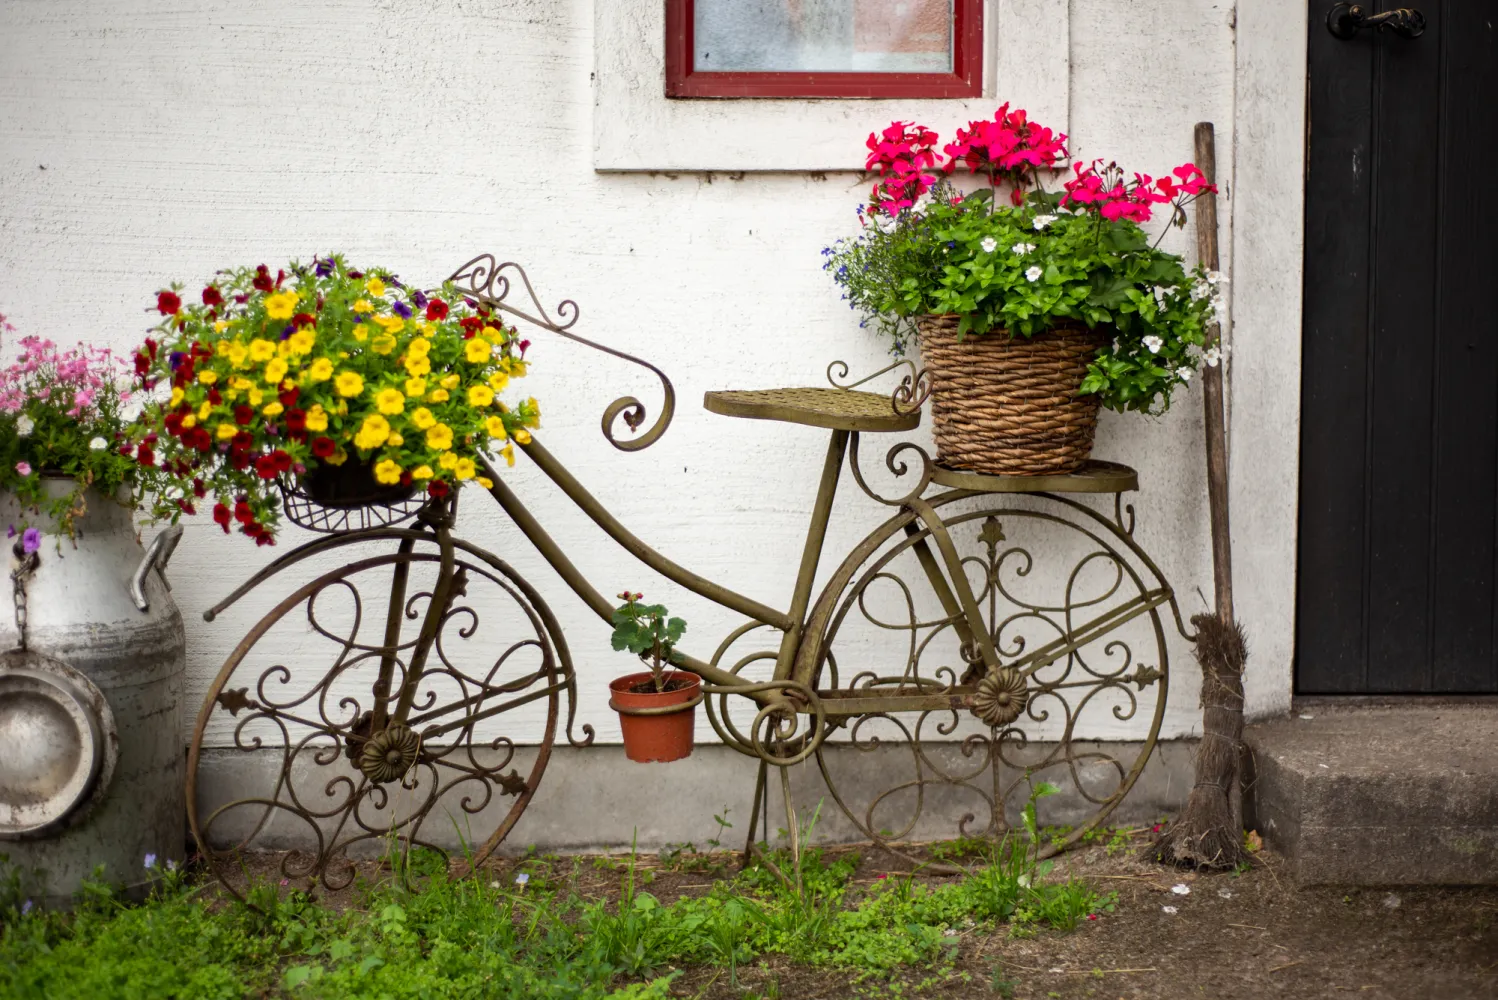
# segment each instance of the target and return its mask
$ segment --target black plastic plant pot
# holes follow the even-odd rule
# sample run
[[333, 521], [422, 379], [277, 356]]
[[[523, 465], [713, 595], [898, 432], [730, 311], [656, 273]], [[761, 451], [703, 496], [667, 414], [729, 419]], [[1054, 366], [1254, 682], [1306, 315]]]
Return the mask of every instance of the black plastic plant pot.
[[349, 459], [341, 465], [320, 463], [299, 478], [298, 485], [306, 496], [321, 506], [331, 508], [346, 508], [398, 503], [412, 496], [418, 488], [413, 484], [381, 484], [375, 479], [372, 462]]

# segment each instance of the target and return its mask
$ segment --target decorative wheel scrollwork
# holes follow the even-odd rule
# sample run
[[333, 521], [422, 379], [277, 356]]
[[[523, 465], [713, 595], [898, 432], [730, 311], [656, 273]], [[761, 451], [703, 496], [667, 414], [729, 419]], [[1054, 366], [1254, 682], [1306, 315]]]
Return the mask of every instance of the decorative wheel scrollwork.
[[[400, 551], [356, 559], [299, 586], [250, 629], [218, 674], [200, 710], [189, 755], [188, 811], [191, 828], [207, 861], [229, 886], [241, 851], [294, 848], [283, 857], [282, 875], [337, 890], [353, 879], [355, 860], [387, 850], [392, 837], [401, 845], [437, 848], [457, 835], [472, 848], [472, 863], [481, 863], [507, 835], [535, 793], [554, 745], [564, 694], [568, 701], [567, 738], [576, 746], [592, 741], [591, 729], [572, 737], [575, 685], [569, 652], [550, 612], [531, 587], [494, 555], [454, 540], [446, 587], [442, 546], [429, 531], [381, 529], [308, 545], [309, 555], [392, 537], [401, 539]], [[207, 767], [234, 780], [199, 780]], [[277, 571], [289, 574], [298, 561], [284, 558]], [[229, 787], [240, 797], [222, 800]], [[322, 656], [325, 668], [308, 668]]]
[[971, 711], [978, 718], [991, 727], [997, 728], [1005, 726], [1019, 718], [1028, 703], [1029, 697], [1026, 681], [1019, 671], [1011, 667], [1005, 667], [986, 675], [978, 682], [976, 691], [972, 697]]

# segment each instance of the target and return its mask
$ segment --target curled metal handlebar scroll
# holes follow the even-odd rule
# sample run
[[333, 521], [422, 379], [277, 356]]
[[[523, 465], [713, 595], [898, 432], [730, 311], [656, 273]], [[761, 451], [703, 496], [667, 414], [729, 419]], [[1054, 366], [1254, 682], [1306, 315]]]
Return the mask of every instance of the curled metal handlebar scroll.
[[[622, 440], [615, 436], [614, 422], [621, 417], [631, 432], [638, 432], [648, 416], [645, 405], [634, 395], [625, 395], [611, 402], [604, 411], [601, 423], [603, 435], [615, 448], [630, 452], [646, 449], [664, 434], [674, 416], [675, 400], [674, 387], [664, 372], [652, 364], [632, 355], [568, 332], [579, 317], [580, 309], [572, 299], [563, 300], [556, 307], [556, 319], [552, 318], [538, 297], [523, 268], [516, 262], [498, 262], [494, 255], [485, 253], [478, 256], [461, 266], [449, 279], [460, 291], [490, 307], [589, 347], [648, 369], [660, 380], [663, 390], [662, 410], [655, 422], [642, 434], [630, 440]], [[518, 279], [530, 301], [529, 307], [518, 307], [508, 300], [512, 287], [511, 272]]]

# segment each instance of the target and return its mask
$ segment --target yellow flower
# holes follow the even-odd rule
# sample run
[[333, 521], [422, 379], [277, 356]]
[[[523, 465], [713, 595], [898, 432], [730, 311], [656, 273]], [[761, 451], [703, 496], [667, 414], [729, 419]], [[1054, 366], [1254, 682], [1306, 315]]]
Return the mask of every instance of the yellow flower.
[[470, 459], [465, 457], [458, 460], [455, 465], [454, 472], [457, 478], [461, 481], [472, 479], [476, 473], [476, 467], [474, 462]]
[[392, 447], [400, 447], [404, 442], [403, 436], [392, 431], [392, 432], [387, 440], [387, 444]]
[[290, 337], [287, 342], [292, 353], [299, 355], [305, 355], [311, 352], [316, 338], [314, 328], [304, 326]]
[[196, 417], [190, 413], [183, 417], [180, 425], [184, 428], [191, 428], [195, 426], [197, 422]]
[[490, 375], [487, 381], [491, 389], [496, 393], [502, 392], [508, 383], [509, 378], [506, 374], [496, 371]]
[[513, 445], [507, 444], [502, 450], [500, 454], [504, 457], [509, 467], [513, 467], [515, 463]]
[[449, 393], [444, 389], [438, 389], [431, 392], [428, 397], [428, 401], [435, 403], [446, 402], [449, 398]]
[[370, 343], [370, 348], [377, 353], [384, 355], [390, 354], [394, 349], [396, 345], [396, 338], [388, 333], [384, 333], [374, 338]]
[[335, 387], [340, 395], [346, 397], [354, 397], [360, 395], [364, 388], [362, 376], [355, 372], [349, 371], [344, 371], [335, 378]]
[[314, 360], [308, 368], [307, 375], [312, 381], [320, 382], [328, 380], [333, 374], [333, 364], [331, 360], [325, 357], [321, 357]]
[[373, 311], [374, 307], [368, 300], [361, 298], [354, 303], [353, 309], [357, 312], [363, 312], [365, 313]]
[[413, 377], [406, 380], [405, 387], [405, 395], [412, 397], [419, 397], [425, 394], [427, 388], [425, 380], [421, 378]]
[[434, 473], [429, 465], [423, 464], [411, 470], [412, 478], [418, 480], [425, 480], [433, 478]]
[[353, 327], [351, 332], [354, 339], [359, 342], [366, 340], [368, 333], [368, 327], [363, 324], [358, 324]]
[[268, 361], [275, 356], [276, 346], [272, 341], [257, 338], [252, 340], [248, 348], [250, 359], [256, 363]]
[[216, 429], [216, 436], [218, 440], [227, 440], [233, 438], [238, 431], [237, 425], [226, 422], [218, 425]]
[[513, 436], [514, 440], [521, 445], [531, 444], [532, 438], [529, 432], [523, 428], [516, 431]]
[[489, 406], [494, 401], [494, 391], [485, 385], [474, 385], [469, 387], [467, 394], [469, 405], [480, 408]]
[[199, 408], [197, 415], [198, 421], [204, 421], [208, 418], [212, 411], [212, 403], [206, 400]]
[[373, 321], [381, 326], [387, 334], [395, 334], [400, 332], [404, 327], [404, 322], [399, 316], [374, 316]]
[[456, 374], [450, 374], [440, 379], [439, 384], [442, 388], [450, 390], [457, 388], [460, 383], [460, 377]]
[[451, 428], [444, 424], [438, 423], [426, 430], [425, 438], [428, 447], [440, 451], [450, 448], [452, 444], [453, 436]]
[[425, 322], [417, 325], [420, 330], [428, 337], [435, 335], [437, 328], [437, 324], [433, 322]]
[[487, 477], [481, 476], [477, 476], [476, 481], [478, 485], [487, 490], [493, 488], [493, 481]]
[[198, 373], [198, 381], [206, 385], [212, 385], [218, 381], [218, 374], [210, 370], [206, 370]]
[[454, 452], [448, 451], [444, 451], [439, 457], [438, 465], [445, 470], [452, 470], [458, 465], [459, 461], [458, 457]]
[[171, 392], [169, 407], [174, 409], [182, 403], [185, 393], [180, 387], [174, 387]]
[[214, 331], [217, 333], [222, 333], [227, 328], [228, 324], [225, 320], [216, 320], [213, 324]]
[[428, 408], [424, 407], [420, 407], [412, 412], [411, 417], [412, 422], [418, 429], [425, 430], [436, 424], [436, 419]]
[[288, 359], [293, 355], [289, 340], [280, 340], [277, 344], [277, 356], [282, 359]]
[[480, 336], [467, 341], [465, 348], [465, 357], [468, 362], [476, 364], [488, 361], [491, 356], [491, 347], [490, 342], [485, 340]]
[[280, 415], [284, 409], [283, 405], [278, 401], [273, 401], [265, 406], [262, 411], [265, 416], [272, 417]]
[[480, 332], [481, 336], [489, 339], [491, 343], [499, 343], [502, 339], [502, 334], [496, 327], [485, 325]]
[[249, 390], [255, 386], [251, 381], [243, 377], [235, 377], [231, 384], [233, 389], [241, 392]]
[[249, 361], [249, 351], [246, 346], [236, 341], [237, 342], [230, 342], [227, 347], [227, 354], [231, 364], [236, 368], [245, 366]]
[[264, 301], [267, 316], [272, 319], [282, 320], [289, 319], [293, 316], [298, 299], [298, 296], [293, 290], [267, 295]]
[[409, 356], [405, 357], [404, 366], [408, 374], [414, 378], [418, 378], [429, 373], [431, 369], [429, 358], [425, 356]]
[[430, 341], [421, 337], [416, 337], [407, 346], [407, 351], [409, 356], [423, 357], [428, 355], [431, 345]]
[[263, 392], [258, 388], [251, 388], [247, 394], [248, 403], [252, 406], [259, 406], [263, 398]]
[[360, 450], [370, 450], [384, 444], [390, 435], [390, 427], [387, 421], [381, 416], [375, 414], [366, 417], [359, 431], [355, 436], [354, 443]]
[[379, 391], [375, 397], [376, 406], [380, 413], [387, 415], [403, 413], [405, 398], [399, 390], [392, 387], [388, 387]]
[[496, 415], [492, 415], [485, 420], [485, 429], [490, 437], [497, 440], [505, 440], [507, 436], [507, 432], [503, 422], [502, 418]]
[[265, 370], [265, 381], [270, 384], [274, 385], [278, 384], [287, 375], [288, 365], [284, 360], [277, 358], [268, 363]]
[[388, 458], [376, 464], [374, 471], [375, 478], [379, 483], [391, 485], [400, 483], [402, 468], [395, 462]]
[[366, 283], [366, 288], [370, 294], [379, 297], [385, 295], [386, 287], [383, 281], [377, 277], [371, 277]]
[[340, 445], [332, 455], [320, 460], [321, 461], [331, 465], [338, 466], [342, 465], [346, 461], [348, 456], [346, 451]]
[[314, 405], [306, 414], [306, 426], [309, 431], [319, 432], [326, 430], [328, 423], [328, 416], [319, 403]]

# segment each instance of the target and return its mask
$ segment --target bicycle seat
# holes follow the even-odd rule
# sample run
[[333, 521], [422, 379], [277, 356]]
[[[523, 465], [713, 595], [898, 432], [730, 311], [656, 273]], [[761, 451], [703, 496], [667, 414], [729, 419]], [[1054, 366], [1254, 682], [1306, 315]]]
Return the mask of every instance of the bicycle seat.
[[862, 391], [823, 387], [807, 387], [757, 390], [726, 390], [705, 392], [704, 407], [711, 412], [728, 416], [780, 421], [839, 430], [867, 432], [908, 431], [920, 425], [920, 410], [904, 414], [894, 410], [890, 395]]

